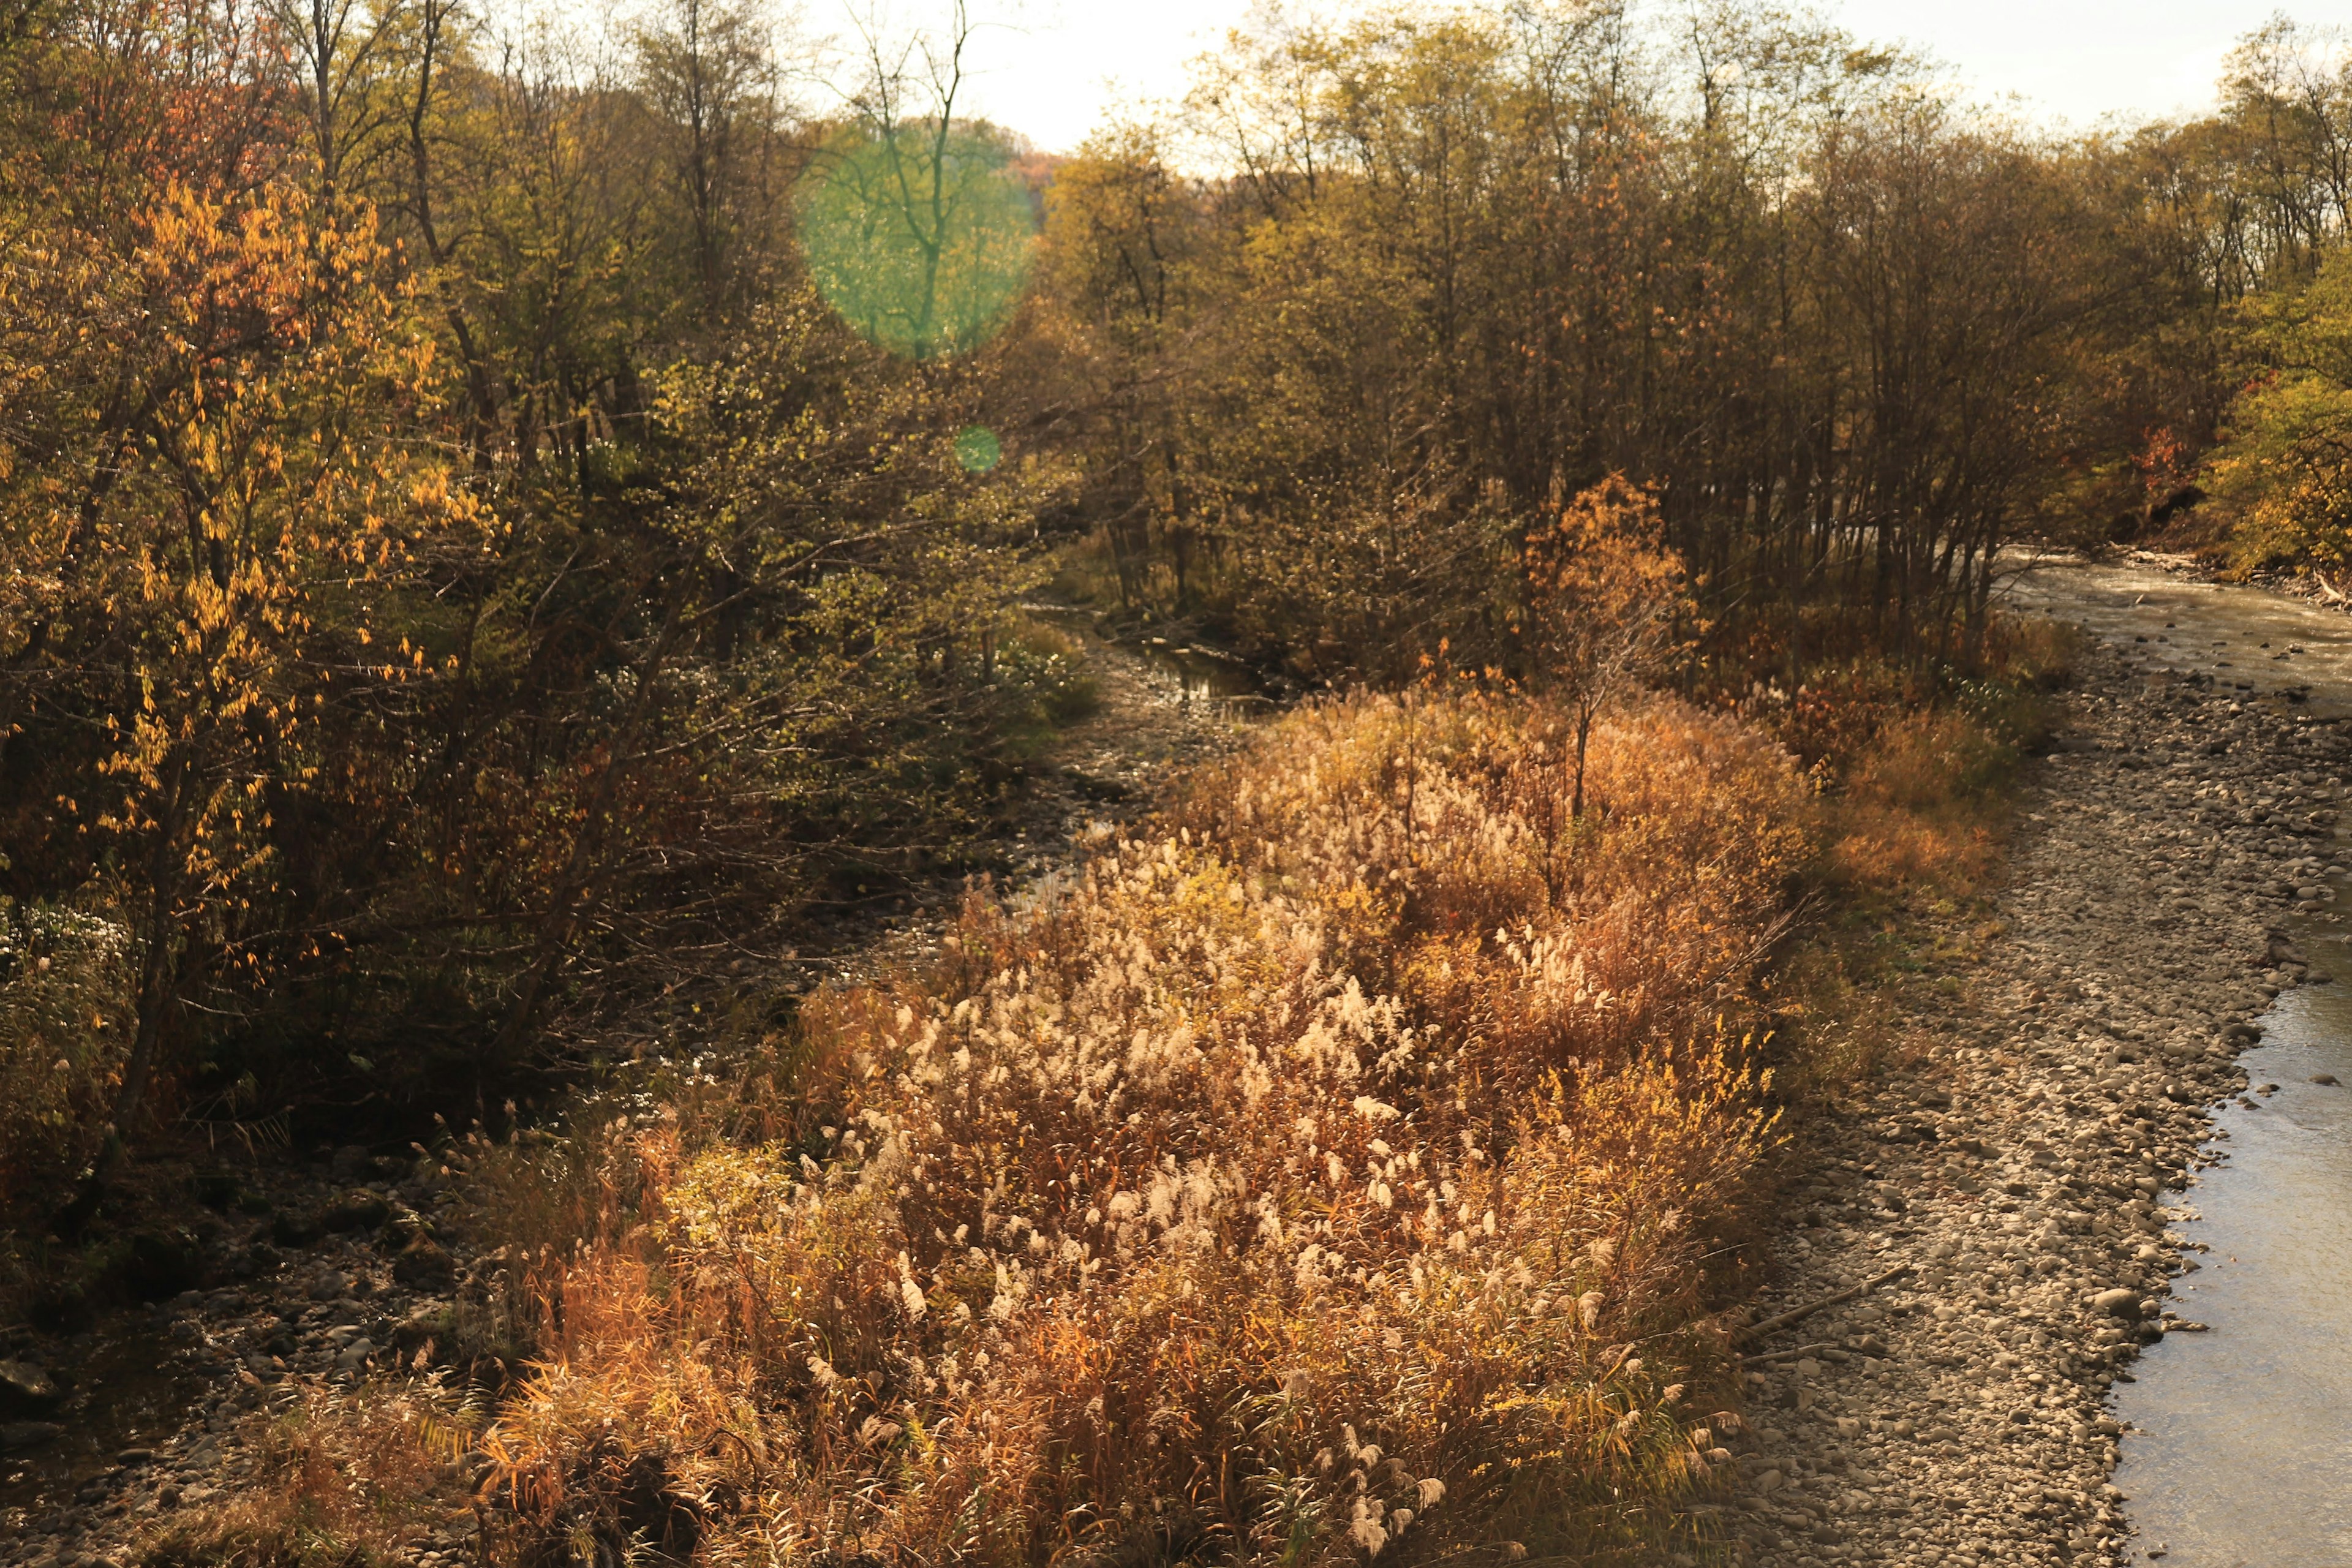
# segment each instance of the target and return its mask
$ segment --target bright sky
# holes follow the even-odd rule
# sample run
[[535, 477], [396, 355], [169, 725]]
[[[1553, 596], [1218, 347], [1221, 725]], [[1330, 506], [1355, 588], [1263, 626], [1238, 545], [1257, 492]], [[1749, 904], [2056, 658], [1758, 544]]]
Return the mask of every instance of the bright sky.
[[[2221, 61], [2236, 39], [2266, 20], [2282, 0], [1829, 0], [1821, 9], [1864, 41], [1906, 41], [1949, 65], [1973, 95], [1990, 100], [2018, 94], [2034, 111], [2086, 128], [2108, 113], [2138, 120], [2197, 110], [2210, 104]], [[1248, 16], [1254, 0], [972, 0], [973, 16], [985, 25], [975, 40], [976, 110], [1023, 132], [1047, 151], [1069, 151], [1117, 105], [1138, 97], [1175, 97], [1184, 87], [1186, 63]], [[2285, 9], [2305, 26], [2352, 26], [2352, 0], [2285, 0]], [[1330, 16], [1355, 8], [1346, 0], [1323, 0], [1312, 9]], [[898, 16], [913, 22], [921, 9], [919, 0], [899, 0]], [[808, 14], [821, 24], [827, 0], [812, 0]]]

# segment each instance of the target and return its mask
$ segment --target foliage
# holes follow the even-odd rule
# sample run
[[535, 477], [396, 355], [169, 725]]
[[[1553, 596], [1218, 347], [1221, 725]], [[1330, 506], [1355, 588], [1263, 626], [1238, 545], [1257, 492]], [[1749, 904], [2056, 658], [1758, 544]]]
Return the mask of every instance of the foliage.
[[588, 66], [548, 35], [499, 50], [469, 13], [445, 4], [271, 11], [93, 1], [29, 10], [0, 45], [0, 845], [21, 898], [107, 907], [128, 932], [132, 1035], [107, 1121], [135, 1135], [152, 1110], [249, 1118], [313, 1096], [480, 1112], [525, 1076], [549, 1026], [572, 1042], [613, 1027], [635, 1001], [782, 949], [826, 903], [960, 867], [1003, 807], [1020, 749], [1076, 698], [1052, 659], [999, 659], [1067, 466], [1009, 440], [983, 472], [958, 458], [992, 372], [969, 357], [910, 366], [856, 341], [799, 268], [785, 197], [801, 165], [761, 30], [745, 15], [688, 0], [638, 18], [616, 63]]
[[1634, 682], [1657, 679], [1686, 647], [1678, 636], [1692, 615], [1682, 559], [1664, 544], [1655, 493], [1629, 486], [1616, 474], [1576, 497], [1557, 521], [1529, 533], [1521, 557], [1528, 603], [1528, 657], [1532, 674], [1559, 696], [1575, 714], [1577, 740], [1571, 816], [1582, 816], [1587, 745], [1592, 724], [1602, 707]]
[[2231, 549], [2240, 565], [2252, 567], [2290, 560], [2338, 571], [2352, 563], [2352, 255], [2338, 250], [2329, 255], [2307, 288], [2249, 302], [2252, 345], [2266, 367], [2236, 398], [2230, 414], [2226, 445], [2211, 464], [2214, 490], [2238, 516]]
[[705, 1500], [705, 1549], [811, 1559], [851, 1550], [1009, 1561], [1204, 1549], [1257, 1561], [1336, 1561], [1386, 1548], [1419, 1559], [1522, 1535], [1590, 1550], [1662, 1537], [1671, 1500], [1713, 1484], [1700, 1387], [1722, 1367], [1700, 1293], [1709, 1244], [1738, 1226], [1743, 1178], [1771, 1136], [1757, 1070], [1727, 1027], [1808, 845], [1803, 790], [1785, 758], [1735, 726], [1664, 703], [1602, 724], [1593, 739], [1597, 831], [1577, 891], [1561, 892], [1554, 856], [1571, 716], [1538, 701], [1461, 692], [1320, 705], [1283, 722], [1231, 771], [1207, 778], [1166, 837], [1105, 844], [1074, 880], [1022, 910], [970, 905], [931, 979], [831, 995], [804, 1018], [802, 1076], [762, 1135], [739, 1142], [676, 1111], [632, 1137], [647, 1234], [614, 1226], [564, 1275], [542, 1375], [490, 1435], [503, 1495], [551, 1532], [602, 1517], [588, 1453], [600, 1443], [670, 1466], [674, 1495]]
[[[1526, 526], [1613, 473], [1654, 491], [1668, 544], [1688, 566], [1717, 660], [1759, 625], [1776, 626], [1801, 663], [1816, 609], [1836, 606], [1896, 655], [1974, 657], [2000, 543], [2042, 520], [2084, 453], [2108, 441], [2112, 359], [2139, 328], [2127, 302], [2158, 285], [2134, 224], [2143, 195], [2100, 160], [1958, 108], [1912, 61], [1806, 19], [1728, 5], [1681, 15], [1612, 4], [1587, 8], [1384, 8], [1344, 26], [1262, 28], [1207, 62], [1181, 113], [1098, 137], [1056, 180], [1038, 322], [1058, 351], [1037, 398], [1083, 445], [1104, 549], [1128, 606], [1216, 619], [1255, 653], [1317, 682], [1402, 679], [1444, 642], [1465, 665], [1529, 671], [1509, 569]], [[1236, 171], [1231, 179], [1181, 179], [1185, 161]]]
[[94, 1156], [132, 1035], [129, 936], [118, 921], [68, 907], [0, 900], [0, 1210], [16, 1208], [33, 1194], [52, 1197]]

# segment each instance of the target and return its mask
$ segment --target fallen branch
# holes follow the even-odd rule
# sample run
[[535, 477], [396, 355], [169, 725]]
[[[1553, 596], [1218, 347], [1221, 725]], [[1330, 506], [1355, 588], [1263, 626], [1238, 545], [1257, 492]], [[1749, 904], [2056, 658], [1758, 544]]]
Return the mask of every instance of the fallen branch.
[[1735, 1344], [1751, 1342], [1776, 1329], [1796, 1322], [1818, 1311], [1865, 1294], [1911, 1270], [1913, 1266], [1906, 1262], [1848, 1289], [1769, 1317], [1739, 1331], [1734, 1336]]
[[1737, 1361], [1739, 1366], [1746, 1367], [1799, 1359], [1808, 1355], [1813, 1355], [1832, 1348], [1826, 1341], [1790, 1349], [1738, 1357]]

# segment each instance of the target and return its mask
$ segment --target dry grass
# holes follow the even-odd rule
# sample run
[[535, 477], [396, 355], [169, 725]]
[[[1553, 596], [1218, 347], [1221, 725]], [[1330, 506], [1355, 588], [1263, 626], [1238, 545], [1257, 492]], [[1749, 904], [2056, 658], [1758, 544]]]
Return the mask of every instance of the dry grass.
[[251, 1418], [247, 1435], [258, 1468], [251, 1481], [215, 1504], [185, 1507], [139, 1543], [136, 1557], [144, 1568], [362, 1568], [403, 1562], [434, 1528], [467, 1502], [458, 1467], [471, 1422], [467, 1412], [433, 1382], [411, 1381], [345, 1392], [313, 1384], [289, 1384], [289, 1397]]
[[1706, 1388], [1723, 1366], [1704, 1259], [1738, 1223], [1745, 1180], [1773, 1134], [1761, 1079], [1736, 1032], [1748, 985], [1809, 852], [1810, 794], [1791, 761], [1745, 727], [1661, 702], [1596, 734], [1584, 819], [1569, 817], [1562, 716], [1537, 702], [1468, 693], [1325, 704], [1277, 724], [1248, 757], [1202, 784], [1160, 838], [1104, 846], [1082, 871], [1017, 910], [971, 903], [937, 973], [827, 998], [804, 1018], [793, 1093], [761, 1092], [760, 1132], [694, 1103], [615, 1139], [635, 1201], [549, 1289], [544, 1369], [486, 1437], [499, 1491], [537, 1542], [643, 1543], [712, 1562], [984, 1560], [1508, 1561], [1520, 1551], [1632, 1552], [1681, 1531], [1675, 1505], [1714, 1483]]

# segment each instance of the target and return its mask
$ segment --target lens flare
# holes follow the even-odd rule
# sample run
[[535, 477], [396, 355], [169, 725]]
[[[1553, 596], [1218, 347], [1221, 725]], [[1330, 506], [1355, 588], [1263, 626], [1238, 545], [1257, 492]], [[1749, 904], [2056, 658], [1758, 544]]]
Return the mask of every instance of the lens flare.
[[799, 240], [812, 279], [828, 304], [866, 339], [908, 358], [929, 359], [969, 353], [987, 342], [1007, 319], [1029, 277], [1037, 227], [1029, 195], [1001, 141], [984, 130], [931, 124], [905, 125], [890, 135], [868, 130], [844, 132], [815, 163], [803, 184], [799, 204]]
[[955, 439], [954, 449], [959, 461], [967, 472], [977, 474], [989, 472], [1001, 462], [1003, 454], [999, 437], [991, 430], [982, 426], [971, 426], [961, 431]]

